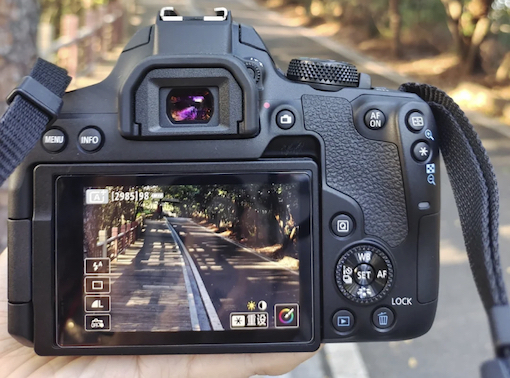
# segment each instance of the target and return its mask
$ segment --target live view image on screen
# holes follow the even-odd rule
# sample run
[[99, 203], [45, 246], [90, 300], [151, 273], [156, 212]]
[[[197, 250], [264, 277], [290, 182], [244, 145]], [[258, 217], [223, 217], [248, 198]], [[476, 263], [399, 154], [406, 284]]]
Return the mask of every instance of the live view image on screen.
[[84, 242], [84, 331], [143, 332], [213, 331], [230, 330], [286, 329], [299, 327], [300, 307], [300, 251], [309, 251], [309, 209], [303, 210], [300, 206], [303, 179], [307, 175], [293, 174], [293, 178], [280, 183], [271, 181], [214, 184], [172, 185], [104, 186], [84, 187]]

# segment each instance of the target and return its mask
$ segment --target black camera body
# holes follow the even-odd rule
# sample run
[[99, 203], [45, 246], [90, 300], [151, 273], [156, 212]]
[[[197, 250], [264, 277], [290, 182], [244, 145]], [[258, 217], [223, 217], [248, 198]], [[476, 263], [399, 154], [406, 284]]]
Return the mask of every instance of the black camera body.
[[164, 8], [154, 26], [140, 30], [126, 46], [109, 78], [96, 85], [67, 93], [60, 116], [11, 178], [9, 218], [9, 332], [43, 355], [279, 352], [316, 350], [322, 342], [388, 341], [415, 338], [429, 331], [435, 315], [438, 294], [440, 185], [437, 131], [431, 108], [415, 95], [370, 86], [370, 78], [347, 63], [300, 58], [292, 61], [286, 76], [276, 68], [266, 47], [252, 27], [235, 23], [226, 9], [218, 7], [216, 16], [193, 18], [179, 16], [170, 8]]

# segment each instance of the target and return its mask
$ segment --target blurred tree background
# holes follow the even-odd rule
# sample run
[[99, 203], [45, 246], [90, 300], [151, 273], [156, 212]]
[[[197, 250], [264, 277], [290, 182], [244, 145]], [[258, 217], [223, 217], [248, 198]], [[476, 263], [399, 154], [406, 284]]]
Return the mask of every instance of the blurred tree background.
[[[66, 67], [73, 77], [93, 69], [94, 64], [104, 52], [108, 51], [117, 43], [121, 42], [123, 27], [123, 4], [118, 0], [0, 0], [0, 76], [0, 97], [5, 98], [10, 91], [21, 81], [22, 77], [28, 74], [38, 55]], [[5, 111], [5, 101], [0, 103], [0, 112]]]
[[178, 217], [192, 217], [196, 222], [211, 225], [214, 231], [265, 254], [279, 261], [286, 256], [297, 258], [297, 247], [300, 217], [299, 204], [299, 186], [295, 184], [280, 184], [273, 183], [267, 184], [221, 185], [217, 184], [209, 185], [177, 185], [166, 188], [165, 197], [179, 201], [174, 204], [169, 203], [165, 208], [169, 213]]
[[380, 49], [385, 48], [381, 53], [394, 59], [413, 60], [428, 55], [439, 54], [445, 52], [455, 52], [458, 58], [456, 72], [466, 75], [485, 75], [493, 77], [502, 82], [509, 80], [510, 56], [510, 0], [322, 0], [261, 0], [271, 7], [292, 7], [309, 18], [308, 25], [316, 25], [322, 22], [339, 24], [345, 39], [350, 39], [358, 43], [369, 40], [387, 41], [387, 44], [380, 44]]
[[[493, 105], [482, 104], [480, 110], [495, 116], [506, 115], [510, 123], [510, 0], [256, 0], [265, 5], [303, 19], [302, 25], [313, 27], [328, 26], [336, 31], [324, 33], [378, 60], [389, 62], [394, 69], [414, 79], [438, 85], [449, 91], [458, 87], [462, 82], [481, 84], [465, 88], [467, 102], [460, 105], [469, 107], [477, 93], [484, 91], [486, 97], [494, 98]], [[86, 77], [113, 47], [123, 42], [128, 20], [123, 14], [136, 8], [136, 0], [6, 0], [0, 0], [0, 72], [2, 76], [0, 83], [0, 97], [4, 98], [29, 70], [37, 55], [64, 66], [73, 77]], [[5, 109], [5, 104], [0, 102], [0, 113]]]

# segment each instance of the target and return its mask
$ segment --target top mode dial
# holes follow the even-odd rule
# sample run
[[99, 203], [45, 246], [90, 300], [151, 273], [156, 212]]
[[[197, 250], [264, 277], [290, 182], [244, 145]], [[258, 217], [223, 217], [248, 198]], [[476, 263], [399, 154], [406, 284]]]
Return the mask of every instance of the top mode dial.
[[287, 72], [287, 76], [290, 80], [308, 83], [314, 85], [342, 87], [359, 87], [359, 74], [356, 67], [349, 63], [330, 60], [324, 60], [312, 58], [300, 58], [298, 59], [292, 59]]

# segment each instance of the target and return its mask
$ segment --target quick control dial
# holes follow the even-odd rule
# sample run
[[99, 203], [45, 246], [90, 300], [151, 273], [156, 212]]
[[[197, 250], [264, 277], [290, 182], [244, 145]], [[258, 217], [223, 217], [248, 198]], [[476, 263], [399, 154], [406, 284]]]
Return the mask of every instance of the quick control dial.
[[248, 71], [255, 81], [258, 84], [262, 77], [263, 64], [260, 61], [255, 58], [250, 57], [245, 60], [245, 65]]
[[337, 285], [342, 294], [351, 300], [357, 303], [373, 303], [383, 298], [389, 290], [393, 282], [393, 267], [390, 260], [387, 255], [382, 249], [370, 244], [362, 244], [351, 248], [345, 252], [337, 263], [335, 276]]
[[358, 87], [359, 83], [359, 74], [356, 67], [350, 63], [331, 60], [324, 60], [312, 58], [300, 58], [298, 59], [292, 59], [288, 66], [287, 76], [290, 80], [308, 83], [311, 84], [328, 85], [340, 87]]

